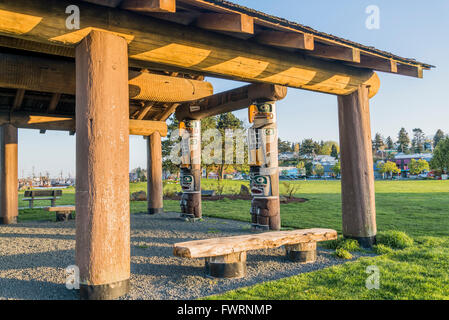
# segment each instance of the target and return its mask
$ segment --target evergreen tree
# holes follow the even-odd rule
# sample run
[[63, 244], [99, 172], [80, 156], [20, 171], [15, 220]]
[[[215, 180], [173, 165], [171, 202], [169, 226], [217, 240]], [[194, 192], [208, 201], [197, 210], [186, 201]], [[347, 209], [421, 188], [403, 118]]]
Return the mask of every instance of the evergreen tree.
[[400, 152], [407, 153], [409, 152], [410, 144], [410, 139], [408, 134], [405, 128], [401, 128], [398, 135], [398, 151]]
[[375, 151], [377, 151], [383, 149], [385, 145], [383, 138], [380, 133], [376, 133], [375, 138], [373, 142], [373, 147]]
[[424, 150], [425, 139], [425, 135], [423, 131], [419, 128], [415, 128], [414, 130], [413, 128], [413, 134], [414, 136], [412, 142], [412, 147], [414, 152], [417, 153], [422, 153]]
[[394, 143], [391, 137], [389, 135], [386, 140], [386, 145], [389, 150], [392, 150], [394, 147]]
[[433, 146], [436, 147], [438, 145], [439, 141], [443, 139], [445, 136], [444, 132], [440, 129], [438, 129], [433, 139]]
[[333, 144], [332, 146], [331, 155], [333, 157], [337, 159], [338, 157], [338, 151], [337, 146]]

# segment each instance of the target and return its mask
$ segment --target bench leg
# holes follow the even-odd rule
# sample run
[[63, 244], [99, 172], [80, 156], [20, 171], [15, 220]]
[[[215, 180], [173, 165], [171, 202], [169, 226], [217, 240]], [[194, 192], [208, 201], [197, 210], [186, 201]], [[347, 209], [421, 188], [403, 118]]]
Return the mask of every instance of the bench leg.
[[291, 261], [303, 263], [312, 263], [316, 261], [317, 255], [316, 246], [316, 242], [312, 242], [310, 243], [303, 243], [292, 245], [287, 245], [285, 246], [287, 258]]
[[69, 212], [56, 212], [56, 221], [69, 221], [67, 220], [71, 219], [71, 213]]
[[205, 267], [206, 265], [206, 273], [208, 277], [219, 278], [243, 278], [246, 274], [246, 252], [240, 252], [227, 255], [214, 257], [210, 257], [206, 258]]

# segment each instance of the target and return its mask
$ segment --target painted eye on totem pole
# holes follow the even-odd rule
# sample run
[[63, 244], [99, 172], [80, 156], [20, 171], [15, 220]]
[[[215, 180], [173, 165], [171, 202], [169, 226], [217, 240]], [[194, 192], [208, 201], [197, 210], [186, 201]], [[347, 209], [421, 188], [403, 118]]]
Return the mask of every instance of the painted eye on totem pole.
[[183, 176], [183, 181], [186, 183], [191, 183], [192, 181], [192, 177], [190, 176], [185, 176], [184, 178]]
[[263, 185], [267, 184], [267, 178], [262, 176], [259, 176], [255, 178], [255, 182], [258, 184], [263, 184]]
[[261, 106], [260, 104], [258, 108], [259, 112], [264, 113], [268, 113], [272, 112], [271, 105], [269, 104], [262, 104]]
[[265, 135], [267, 136], [274, 135], [274, 129], [265, 129]]

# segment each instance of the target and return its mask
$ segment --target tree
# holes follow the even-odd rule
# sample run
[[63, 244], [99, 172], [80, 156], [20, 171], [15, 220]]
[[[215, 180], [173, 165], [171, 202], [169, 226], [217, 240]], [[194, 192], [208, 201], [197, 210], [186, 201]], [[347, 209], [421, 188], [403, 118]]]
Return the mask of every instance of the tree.
[[281, 153], [289, 152], [293, 152], [293, 151], [291, 143], [287, 141], [282, 141], [279, 137], [278, 139], [278, 152]]
[[315, 146], [316, 148], [315, 142], [311, 139], [304, 139], [301, 145], [300, 152], [301, 155], [311, 155], [315, 153]]
[[401, 172], [401, 170], [397, 167], [396, 163], [395, 163], [391, 161], [386, 161], [388, 162], [380, 162], [377, 167], [378, 167], [380, 173], [384, 174], [388, 174], [391, 178], [392, 179], [393, 178], [393, 174], [397, 174]]
[[296, 167], [297, 169], [298, 175], [304, 175], [305, 173], [305, 163], [303, 161], [299, 161]]
[[316, 164], [315, 167], [315, 171], [316, 175], [318, 175], [320, 177], [324, 175], [324, 167], [320, 164]]
[[416, 175], [420, 174], [425, 171], [429, 171], [429, 164], [426, 160], [422, 159], [419, 159], [418, 161], [414, 159], [412, 159], [409, 166], [410, 172], [411, 174]]
[[307, 162], [305, 166], [306, 172], [306, 176], [310, 176], [314, 175], [315, 171], [314, 173], [313, 163], [311, 162]]
[[341, 166], [340, 161], [332, 167], [332, 171], [334, 172], [335, 176], [339, 176], [341, 173]]
[[441, 171], [442, 173], [446, 173], [449, 169], [449, 137], [440, 140], [434, 151], [432, 161], [431, 159], [430, 165], [432, 168]]
[[331, 155], [330, 153], [330, 155], [335, 158], [338, 159], [338, 149], [336, 145], [332, 145]]
[[[224, 140], [225, 134], [225, 129], [239, 129], [244, 130], [243, 122], [239, 119], [233, 114], [234, 113], [229, 112], [218, 115], [217, 120], [217, 128], [220, 132], [222, 137], [223, 137], [222, 142], [222, 159], [221, 164], [218, 164], [218, 178], [223, 180], [224, 172], [227, 168], [228, 170], [235, 167], [229, 164], [225, 164], [225, 138]], [[235, 163], [235, 158], [236, 154], [234, 145], [233, 151], [233, 155], [234, 159], [233, 163]], [[244, 153], [247, 154], [247, 152]]]
[[415, 128], [414, 130], [413, 128], [413, 134], [412, 147], [414, 152], [417, 153], [422, 153], [424, 150], [425, 139], [425, 135], [423, 131], [419, 128]]
[[388, 136], [385, 142], [387, 147], [387, 149], [392, 150], [394, 147], [394, 143], [391, 137], [389, 136]]
[[381, 150], [384, 149], [385, 144], [382, 135], [380, 133], [376, 133], [375, 138], [373, 142], [373, 147], [375, 151]]
[[331, 155], [334, 148], [336, 149], [338, 155], [338, 143], [334, 141], [325, 141], [320, 143], [320, 148], [317, 154], [324, 155]]
[[434, 136], [433, 141], [433, 145], [436, 149], [436, 147], [438, 144], [440, 140], [444, 139], [445, 135], [443, 131], [440, 129], [439, 128]]
[[410, 143], [410, 139], [408, 134], [405, 128], [401, 128], [398, 135], [398, 151], [400, 152], [407, 153], [409, 150]]

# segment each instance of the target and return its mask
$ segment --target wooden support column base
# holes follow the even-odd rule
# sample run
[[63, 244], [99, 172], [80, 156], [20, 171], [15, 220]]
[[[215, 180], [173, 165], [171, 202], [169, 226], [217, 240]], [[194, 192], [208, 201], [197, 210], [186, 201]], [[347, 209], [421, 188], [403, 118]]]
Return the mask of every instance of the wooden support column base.
[[80, 284], [80, 299], [85, 300], [109, 300], [117, 298], [124, 295], [128, 293], [130, 289], [130, 283], [129, 278], [125, 280], [116, 282], [108, 284], [98, 285], [88, 285]]
[[217, 278], [243, 278], [246, 274], [246, 256], [247, 258], [246, 252], [239, 252], [226, 255], [206, 258], [205, 261], [206, 273], [208, 277]]
[[279, 231], [281, 227], [280, 216], [280, 212], [279, 199], [277, 196], [272, 198], [253, 198], [251, 205], [252, 224], [251, 226], [253, 231], [265, 231], [272, 230]]
[[293, 245], [285, 245], [286, 253], [287, 258], [291, 261], [303, 263], [312, 263], [316, 261], [317, 255], [316, 246], [316, 242], [310, 242], [308, 243], [301, 243]]
[[6, 225], [13, 224], [17, 224], [17, 216], [8, 216], [6, 217], [0, 217], [0, 225]]
[[61, 211], [63, 212], [56, 212], [56, 221], [64, 221], [73, 220], [73, 216], [71, 212]]
[[344, 235], [344, 238], [349, 239], [353, 239], [358, 241], [359, 245], [363, 248], [367, 249], [371, 249], [376, 243], [376, 236], [366, 237], [360, 237], [348, 236]]
[[164, 212], [163, 208], [148, 208], [148, 214], [152, 215], [156, 214], [160, 214], [164, 213]]

